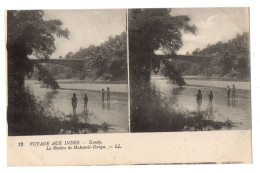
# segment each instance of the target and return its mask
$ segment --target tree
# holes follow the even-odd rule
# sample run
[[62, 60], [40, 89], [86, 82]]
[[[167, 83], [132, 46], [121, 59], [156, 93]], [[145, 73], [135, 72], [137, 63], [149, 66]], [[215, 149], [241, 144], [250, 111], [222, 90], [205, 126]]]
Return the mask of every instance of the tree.
[[172, 120], [168, 119], [168, 115], [172, 113], [163, 101], [160, 96], [150, 84], [150, 79], [151, 71], [157, 71], [161, 63], [165, 65], [164, 75], [170, 78], [175, 83], [182, 85], [184, 81], [179, 72], [175, 67], [174, 64], [169, 63], [169, 60], [162, 60], [154, 58], [153, 59], [155, 51], [160, 49], [164, 54], [175, 54], [176, 51], [180, 49], [183, 44], [182, 41], [182, 32], [188, 32], [195, 33], [197, 27], [189, 25], [190, 18], [187, 16], [170, 16], [171, 9], [129, 9], [129, 25], [128, 29], [129, 35], [129, 60], [131, 104], [131, 130], [136, 132], [139, 131], [152, 131], [158, 128], [158, 124], [164, 124], [168, 122], [172, 122]]
[[250, 65], [249, 58], [247, 57], [240, 57], [238, 60], [236, 65], [235, 66], [235, 70], [238, 71], [239, 75], [238, 73], [238, 77], [243, 78], [249, 78], [250, 76]]
[[200, 53], [200, 48], [196, 48], [192, 53], [192, 55], [199, 55]]
[[195, 33], [197, 27], [189, 25], [190, 18], [187, 16], [170, 16], [171, 9], [130, 9], [129, 12], [129, 45], [130, 67], [130, 74], [131, 82], [134, 88], [135, 82], [139, 88], [140, 81], [150, 81], [150, 74], [151, 70], [160, 67], [160, 61], [151, 61], [154, 54], [154, 51], [160, 49], [166, 54], [175, 54], [175, 51], [180, 49], [183, 44], [182, 41], [182, 31], [186, 33], [188, 32]]
[[72, 59], [73, 56], [73, 52], [72, 51], [68, 52], [65, 56], [65, 59]]
[[51, 80], [46, 80], [46, 78], [50, 77], [50, 74], [45, 71], [38, 65], [33, 64], [28, 57], [31, 56], [35, 56], [36, 58], [47, 59], [56, 50], [54, 43], [55, 37], [63, 37], [68, 38], [69, 32], [67, 29], [61, 29], [62, 23], [60, 20], [51, 20], [47, 21], [43, 20], [44, 12], [37, 10], [27, 10], [25, 11], [8, 11], [7, 14], [7, 46], [6, 44], [8, 55], [8, 121], [10, 130], [15, 126], [11, 126], [17, 123], [22, 124], [27, 124], [26, 127], [30, 128], [29, 119], [33, 118], [31, 112], [36, 106], [34, 101], [29, 94], [25, 92], [24, 85], [24, 81], [25, 75], [31, 75], [35, 66], [41, 73], [41, 79], [45, 79], [44, 81], [48, 82], [50, 81], [55, 85], [56, 85], [55, 81]]
[[[212, 74], [223, 75], [221, 76], [226, 75], [234, 77], [243, 78], [249, 78], [250, 74], [249, 49], [249, 34], [245, 32], [246, 33], [238, 34], [234, 38], [229, 40], [226, 42], [222, 42], [220, 41], [212, 45], [208, 44], [207, 47], [199, 51], [199, 55], [206, 56], [212, 56], [212, 61], [213, 63], [206, 67], [202, 67], [205, 69], [209, 69], [205, 71], [211, 71], [211, 73], [206, 73], [206, 75]], [[193, 52], [194, 55], [197, 55], [198, 52], [196, 48]]]
[[236, 58], [236, 57], [231, 55], [227, 52], [222, 53], [220, 56], [219, 55], [215, 62], [217, 63], [215, 64], [218, 64], [221, 75], [224, 75], [229, 73], [233, 69], [234, 61]]
[[[94, 78], [102, 77], [103, 79], [110, 80], [127, 80], [127, 36], [126, 32], [122, 32], [121, 34], [114, 37], [110, 36], [107, 41], [98, 46], [92, 45], [86, 48], [81, 47], [78, 51], [74, 53], [72, 52], [68, 52], [65, 57], [65, 59], [84, 59], [86, 60], [83, 66], [81, 73], [83, 78], [89, 75]], [[86, 73], [85, 71], [90, 68], [92, 69], [92, 73]], [[74, 74], [78, 76], [78, 72]]]
[[56, 49], [54, 44], [55, 36], [60, 37], [64, 37], [68, 38], [69, 31], [66, 28], [65, 30], [61, 28], [62, 22], [59, 20], [54, 20], [44, 21], [43, 18], [44, 12], [36, 10], [34, 11], [7, 11], [7, 44], [8, 58], [9, 86], [13, 85], [9, 82], [17, 82], [16, 85], [18, 87], [22, 87], [23, 85], [24, 76], [32, 72], [34, 64], [29, 62], [28, 56], [31, 55], [41, 59], [48, 59], [49, 57]]
[[163, 60], [162, 62], [164, 66], [164, 70], [165, 72], [164, 74], [165, 76], [170, 78], [170, 80], [171, 78], [174, 84], [175, 84], [175, 83], [179, 85], [180, 86], [184, 85], [185, 83], [184, 79], [181, 76], [180, 70], [178, 70], [174, 64], [167, 60]]

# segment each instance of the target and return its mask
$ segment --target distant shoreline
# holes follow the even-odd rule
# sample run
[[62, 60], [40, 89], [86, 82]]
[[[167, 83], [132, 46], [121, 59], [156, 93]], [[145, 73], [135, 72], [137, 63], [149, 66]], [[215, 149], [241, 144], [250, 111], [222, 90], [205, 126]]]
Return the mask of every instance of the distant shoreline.
[[[213, 78], [199, 77], [189, 78], [187, 77], [183, 79], [185, 79], [186, 85], [183, 86], [187, 86], [204, 87], [208, 87], [227, 88], [227, 86], [233, 87], [232, 86], [234, 83], [236, 88], [236, 89], [249, 90], [251, 89], [251, 85], [250, 81], [232, 80], [231, 80], [228, 78]], [[168, 84], [171, 84], [171, 80], [166, 77], [157, 75], [153, 75], [152, 78], [152, 79], [157, 80], [166, 80]]]
[[221, 77], [205, 76], [181, 76], [185, 79], [196, 79], [194, 80], [199, 79], [207, 79], [212, 80], [210, 79], [214, 80], [218, 80], [223, 81], [221, 80], [226, 81], [233, 81], [246, 82], [250, 82], [250, 79], [243, 79], [231, 77]]
[[[72, 83], [76, 82], [79, 83], [94, 84], [128, 84], [128, 81], [126, 80], [119, 81], [115, 81], [99, 80], [81, 80], [69, 79], [65, 79], [63, 80], [55, 80], [59, 83]], [[30, 83], [42, 83], [42, 82], [35, 79], [31, 80], [31, 79], [29, 80], [25, 80], [25, 83], [29, 84]]]
[[[205, 80], [223, 81], [230, 81], [245, 82], [251, 82], [250, 79], [242, 79], [231, 77], [217, 77], [213, 76], [215, 77], [211, 76], [181, 76], [185, 79], [198, 80], [202, 79]], [[163, 75], [151, 75], [152, 78], [166, 78], [168, 77], [164, 77]]]

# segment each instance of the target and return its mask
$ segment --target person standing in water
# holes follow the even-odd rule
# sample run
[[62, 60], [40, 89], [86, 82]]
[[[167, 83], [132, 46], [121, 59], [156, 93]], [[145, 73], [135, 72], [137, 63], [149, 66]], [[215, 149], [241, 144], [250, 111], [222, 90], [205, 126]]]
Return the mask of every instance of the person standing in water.
[[84, 110], [87, 110], [88, 98], [87, 94], [85, 94], [84, 101]]
[[235, 93], [236, 91], [234, 83], [233, 85], [231, 95], [232, 96], [232, 100], [235, 100]]
[[227, 98], [230, 99], [230, 88], [231, 87], [227, 86]]
[[110, 90], [108, 86], [107, 88], [107, 92], [106, 90], [107, 96], [107, 101], [110, 101]]
[[107, 96], [107, 108], [110, 109], [110, 90], [108, 86], [107, 88], [107, 92], [106, 90]]
[[77, 98], [75, 93], [73, 93], [72, 101], [73, 113], [74, 117], [76, 114], [77, 102]]
[[196, 97], [198, 108], [199, 111], [202, 103], [202, 94], [200, 89], [199, 88], [197, 95], [196, 93]]
[[209, 97], [209, 106], [212, 107], [213, 96], [213, 92], [211, 91], [210, 90]]
[[103, 88], [102, 88], [101, 92], [102, 96], [102, 102], [104, 102], [105, 94], [105, 92]]

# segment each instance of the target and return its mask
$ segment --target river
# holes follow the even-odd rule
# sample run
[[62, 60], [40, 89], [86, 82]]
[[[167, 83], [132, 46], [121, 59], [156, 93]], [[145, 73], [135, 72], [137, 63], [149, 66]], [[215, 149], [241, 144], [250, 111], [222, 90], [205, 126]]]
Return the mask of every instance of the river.
[[[108, 132], [117, 133], [124, 133], [129, 131], [128, 110], [128, 85], [123, 83], [113, 82], [105, 82], [99, 81], [95, 82], [91, 81], [59, 81], [60, 89], [56, 90], [56, 91], [49, 89], [41, 87], [42, 84], [40, 82], [33, 80], [26, 80], [25, 85], [26, 89], [32, 94], [40, 101], [44, 104], [49, 105], [48, 109], [52, 109], [57, 112], [61, 112], [67, 115], [72, 114], [72, 107], [71, 102], [72, 94], [75, 93], [78, 101], [77, 106], [77, 114], [82, 112], [84, 107], [84, 102], [83, 98], [86, 93], [88, 96], [88, 110], [89, 116], [84, 119], [80, 120], [91, 124], [101, 125], [104, 123], [108, 124], [110, 128]], [[111, 92], [110, 97], [110, 104], [106, 101], [102, 105], [101, 88], [107, 89], [105, 88], [109, 87]], [[103, 133], [103, 131], [99, 131], [98, 133]]]
[[[213, 106], [211, 110], [213, 114], [212, 119], [219, 121], [223, 121], [230, 120], [236, 124], [232, 129], [243, 130], [251, 130], [251, 110], [250, 87], [250, 82], [236, 81], [217, 79], [190, 78], [185, 78], [186, 85], [182, 87], [177, 86], [172, 84], [169, 79], [162, 76], [156, 75], [151, 76], [151, 82], [164, 98], [168, 99], [169, 102], [172, 102], [172, 106], [180, 110], [187, 111], [197, 111], [196, 96], [198, 89], [201, 89], [203, 96], [201, 110], [210, 110], [209, 103], [208, 95], [211, 89], [213, 92], [214, 97], [213, 100]], [[234, 102], [232, 99], [227, 99], [227, 91], [226, 87], [229, 86], [231, 87], [234, 84], [236, 88], [236, 98]]]
[[[49, 109], [62, 112], [67, 115], [72, 114], [71, 97], [74, 92], [77, 96], [78, 100], [77, 113], [81, 113], [83, 110], [83, 98], [85, 93], [87, 93], [89, 98], [88, 111], [91, 115], [85, 121], [92, 124], [102, 125], [104, 123], [111, 125], [111, 129], [107, 132], [124, 133], [129, 131], [128, 104], [128, 85], [124, 83], [97, 81], [93, 82], [85, 81], [58, 81], [61, 88], [55, 91], [47, 88], [42, 88], [40, 82], [32, 80], [26, 80], [25, 85], [27, 90], [43, 103], [47, 103], [52, 106]], [[250, 87], [250, 82], [234, 81], [228, 80], [196, 78], [185, 78], [186, 85], [182, 87], [174, 85], [166, 78], [162, 76], [154, 75], [151, 78], [152, 85], [161, 93], [162, 97], [166, 98], [171, 103], [173, 107], [183, 111], [197, 111], [196, 97], [195, 96], [199, 88], [202, 90], [203, 99], [201, 109], [204, 110], [209, 110], [208, 97], [209, 91], [212, 90], [214, 95], [212, 113], [213, 111], [213, 120], [222, 121], [230, 120], [236, 124], [232, 129], [243, 130], [251, 130], [251, 110]], [[111, 91], [110, 107], [106, 102], [102, 106], [101, 95], [101, 88], [106, 89], [108, 86]], [[226, 86], [232, 86], [234, 83], [236, 87], [236, 101], [228, 100]], [[103, 133], [103, 130], [98, 132]]]

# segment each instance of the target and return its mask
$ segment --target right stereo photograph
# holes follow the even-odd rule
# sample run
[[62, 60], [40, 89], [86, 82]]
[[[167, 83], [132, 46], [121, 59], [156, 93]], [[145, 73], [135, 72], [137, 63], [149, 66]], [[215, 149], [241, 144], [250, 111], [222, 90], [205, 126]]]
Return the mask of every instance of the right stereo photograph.
[[129, 61], [130, 95], [130, 132], [163, 132], [196, 131], [235, 130], [251, 130], [250, 61], [249, 8], [176, 8], [172, 9], [128, 9]]

